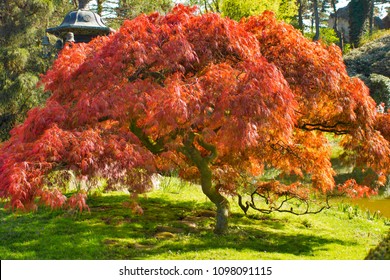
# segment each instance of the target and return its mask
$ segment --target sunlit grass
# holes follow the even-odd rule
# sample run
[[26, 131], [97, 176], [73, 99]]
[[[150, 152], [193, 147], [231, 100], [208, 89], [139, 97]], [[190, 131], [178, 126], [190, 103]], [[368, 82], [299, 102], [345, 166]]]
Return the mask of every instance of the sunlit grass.
[[359, 43], [360, 46], [364, 46], [363, 45], [375, 40], [379, 39], [386, 36], [390, 36], [390, 30], [388, 29], [384, 29], [382, 30], [375, 30], [372, 34], [366, 33], [363, 35]]
[[11, 213], [3, 209], [0, 210], [0, 259], [289, 259], [364, 259], [370, 249], [376, 246], [389, 230], [382, 219], [368, 219], [363, 215], [358, 214], [351, 216], [345, 208], [336, 206], [319, 214], [303, 216], [276, 213], [265, 216], [250, 210], [246, 217], [233, 199], [229, 199], [232, 207], [228, 234], [219, 237], [212, 233], [215, 221], [210, 214], [214, 207], [206, 198], [197, 185], [184, 184], [173, 178], [162, 183], [161, 188], [141, 197], [140, 202], [144, 210], [144, 215], [136, 215], [122, 204], [128, 200], [128, 195], [121, 193], [102, 194], [91, 196], [88, 201], [91, 211], [78, 214], [66, 211], [51, 211], [43, 208], [34, 213]]

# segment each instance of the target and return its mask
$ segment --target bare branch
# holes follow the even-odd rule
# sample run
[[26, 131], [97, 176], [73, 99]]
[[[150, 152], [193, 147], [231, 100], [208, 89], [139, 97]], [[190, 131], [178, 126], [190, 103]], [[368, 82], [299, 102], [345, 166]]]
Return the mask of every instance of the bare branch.
[[[240, 207], [244, 212], [246, 214], [249, 208], [249, 207], [255, 210], [265, 214], [269, 214], [273, 212], [290, 213], [298, 216], [301, 215], [313, 214], [317, 214], [321, 212], [325, 209], [330, 209], [329, 200], [329, 196], [326, 196], [325, 205], [315, 210], [310, 210], [311, 206], [310, 203], [311, 201], [307, 199], [303, 199], [294, 194], [285, 194], [283, 200], [276, 206], [270, 202], [270, 193], [268, 190], [265, 194], [261, 194], [256, 190], [251, 194], [251, 198], [250, 202], [245, 202], [246, 206], [243, 204], [241, 195], [238, 195], [238, 202]], [[305, 204], [305, 209], [301, 211], [297, 210], [292, 207], [290, 209], [282, 208], [286, 203], [293, 200], [296, 200], [304, 204]], [[269, 207], [263, 208], [257, 206], [255, 200], [255, 196], [261, 197]]]
[[341, 122], [338, 122], [334, 124], [320, 123], [306, 123], [298, 125], [299, 128], [304, 130], [311, 131], [317, 130], [318, 131], [335, 133], [336, 135], [340, 135], [349, 134], [350, 130], [345, 127], [349, 126], [345, 123]]

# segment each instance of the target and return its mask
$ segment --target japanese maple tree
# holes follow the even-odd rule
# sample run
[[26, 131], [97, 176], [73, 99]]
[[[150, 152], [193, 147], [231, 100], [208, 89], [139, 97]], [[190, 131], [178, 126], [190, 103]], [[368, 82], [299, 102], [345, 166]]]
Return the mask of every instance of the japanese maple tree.
[[[334, 174], [330, 161], [330, 147], [324, 133], [329, 132], [344, 135], [343, 146], [346, 151], [360, 151], [353, 154], [355, 163], [384, 173], [388, 170], [390, 149], [387, 141], [375, 127], [376, 121], [375, 103], [369, 96], [368, 88], [359, 80], [348, 76], [339, 49], [335, 46], [328, 47], [307, 40], [291, 26], [278, 20], [269, 12], [237, 22], [213, 13], [199, 15], [194, 8], [179, 5], [165, 16], [157, 14], [143, 15], [125, 22], [118, 32], [107, 37], [100, 37], [87, 44], [72, 44], [65, 47], [52, 67], [42, 79], [42, 83], [52, 94], [44, 107], [31, 110], [26, 121], [13, 130], [10, 140], [2, 144], [0, 158], [0, 196], [9, 200], [8, 206], [14, 209], [35, 209], [40, 203], [54, 207], [75, 207], [81, 210], [87, 207], [85, 194], [80, 192], [67, 199], [61, 192], [61, 184], [52, 184], [48, 178], [62, 170], [71, 170], [84, 179], [106, 178], [110, 184], [126, 184], [133, 196], [151, 189], [150, 175], [174, 169], [184, 178], [189, 180], [198, 179], [205, 194], [217, 207], [216, 233], [223, 233], [227, 228], [229, 205], [226, 195], [236, 195], [239, 187], [258, 185], [258, 193], [290, 194], [306, 199], [312, 190], [326, 193], [335, 189]], [[291, 177], [289, 182], [252, 182], [269, 166]], [[370, 189], [348, 182], [343, 187], [361, 195]], [[311, 185], [299, 183], [304, 176], [311, 178]]]

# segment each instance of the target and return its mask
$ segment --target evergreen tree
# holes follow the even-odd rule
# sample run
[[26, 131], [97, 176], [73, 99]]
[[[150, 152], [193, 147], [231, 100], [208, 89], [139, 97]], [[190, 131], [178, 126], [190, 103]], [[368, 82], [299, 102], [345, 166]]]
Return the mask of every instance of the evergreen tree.
[[370, 7], [373, 3], [372, 4], [373, 0], [351, 0], [349, 8], [349, 12], [350, 34], [350, 41], [353, 47], [358, 47], [360, 39], [364, 32], [369, 20], [370, 14]]
[[0, 4], [0, 141], [6, 140], [9, 136], [9, 131], [18, 123], [24, 120], [28, 110], [44, 101], [46, 97], [42, 89], [36, 87], [40, 74], [46, 71], [51, 61], [43, 58], [41, 52], [42, 48], [40, 42], [42, 37], [45, 33], [45, 29], [50, 25], [59, 23], [66, 10], [71, 8], [70, 1], [60, 0], [3, 0]]
[[[46, 71], [53, 61], [42, 54], [41, 40], [45, 33], [46, 28], [59, 25], [63, 20], [66, 13], [78, 7], [78, 0], [1, 0], [0, 5], [0, 130], [0, 142], [8, 139], [10, 130], [16, 125], [24, 120], [29, 109], [45, 102], [47, 97], [42, 88], [37, 87], [39, 76]], [[125, 18], [132, 18], [141, 13], [147, 13], [155, 11], [163, 12], [172, 7], [172, 0], [147, 1], [143, 0], [99, 0], [90, 8], [101, 15], [107, 17], [111, 22], [107, 25], [119, 26]]]

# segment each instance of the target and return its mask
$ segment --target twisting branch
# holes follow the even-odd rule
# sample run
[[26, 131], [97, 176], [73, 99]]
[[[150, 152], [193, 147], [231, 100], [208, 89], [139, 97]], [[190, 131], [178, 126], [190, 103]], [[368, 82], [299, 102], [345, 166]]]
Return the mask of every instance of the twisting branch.
[[308, 131], [314, 131], [314, 130], [318, 131], [327, 132], [331, 132], [337, 135], [341, 135], [348, 134], [350, 133], [349, 129], [345, 128], [346, 126], [347, 128], [347, 124], [342, 122], [338, 122], [334, 124], [318, 123], [308, 123], [300, 124], [297, 126], [301, 129]]
[[195, 133], [191, 132], [189, 132], [189, 133], [185, 135], [183, 142], [183, 146], [179, 148], [179, 152], [183, 154], [194, 163], [197, 168], [201, 171], [204, 167], [208, 166], [208, 163], [195, 146], [194, 144], [195, 138]]
[[136, 121], [133, 120], [130, 124], [130, 129], [133, 134], [136, 135], [139, 140], [143, 143], [146, 148], [154, 154], [158, 154], [164, 152], [165, 150], [163, 138], [160, 138], [155, 141], [152, 141], [148, 135], [144, 133], [142, 129], [137, 126]]
[[[316, 210], [310, 210], [310, 199], [305, 199], [296, 194], [292, 193], [286, 192], [282, 195], [283, 199], [277, 205], [270, 199], [272, 191], [268, 190], [261, 193], [257, 189], [249, 196], [251, 197], [250, 201], [246, 201], [244, 206], [242, 196], [238, 194], [238, 204], [246, 215], [249, 208], [251, 208], [262, 213], [267, 214], [274, 212], [290, 213], [296, 215], [317, 214], [321, 212], [325, 209], [330, 209], [329, 200], [329, 196], [326, 196], [325, 205]], [[290, 206], [289, 209], [284, 206], [289, 202], [293, 200], [297, 200], [305, 205], [304, 209], [300, 211]], [[267, 208], [258, 207], [256, 204], [255, 197], [258, 196], [262, 198], [268, 206]]]
[[[206, 142], [199, 136], [195, 133], [191, 132], [186, 135], [184, 142], [183, 140], [183, 142], [184, 146], [180, 149], [178, 150], [182, 153], [192, 161], [198, 166], [205, 164], [209, 165], [208, 164], [217, 158], [218, 154], [217, 155], [217, 150], [215, 146]], [[199, 150], [195, 147], [195, 142], [200, 146], [209, 152], [209, 155], [203, 157]]]
[[[289, 197], [288, 195], [285, 195], [283, 200], [282, 201], [279, 205], [280, 206], [273, 206], [271, 205], [268, 209], [266, 208], [260, 208], [256, 206], [254, 198], [256, 194], [257, 195], [268, 201], [268, 198], [265, 196], [260, 194], [256, 191], [251, 194], [251, 201], [249, 205], [252, 209], [256, 210], [262, 213], [269, 214], [273, 212], [291, 213], [292, 214], [296, 215], [317, 214], [321, 212], [325, 209], [329, 209], [330, 207], [329, 202], [327, 197], [326, 200], [326, 205], [325, 205], [318, 209], [314, 211], [308, 210], [310, 209], [310, 205], [308, 200], [306, 200], [293, 196]], [[286, 202], [293, 200], [294, 199], [295, 199], [305, 204], [305, 210], [301, 211], [298, 211], [292, 207], [289, 208], [291, 209], [282, 209], [282, 208]]]
[[209, 161], [207, 162], [211, 162], [213, 161], [217, 158], [218, 154], [217, 151], [216, 146], [208, 143], [203, 140], [203, 138], [199, 137], [197, 137], [196, 140], [199, 145], [206, 150], [210, 152], [210, 154], [205, 158]]
[[246, 215], [248, 210], [250, 206], [250, 204], [247, 200], [245, 203], [245, 207], [244, 204], [242, 202], [242, 197], [239, 193], [237, 196], [238, 196], [238, 203], [240, 207], [243, 211], [245, 214]]
[[163, 70], [159, 71], [151, 71], [149, 70], [153, 67], [154, 63], [149, 64], [151, 65], [146, 65], [142, 67], [139, 67], [133, 74], [128, 77], [129, 82], [133, 82], [137, 80], [138, 79], [145, 80], [143, 79], [151, 78], [155, 81], [160, 85], [162, 86], [164, 85], [164, 81], [166, 77], [166, 74], [168, 74], [168, 71]]
[[280, 155], [279, 154], [280, 158], [282, 156], [282, 152], [286, 152], [286, 153], [290, 154], [298, 159], [300, 159], [300, 157], [287, 143], [286, 145], [283, 141], [279, 141], [276, 143], [270, 143], [271, 148], [275, 151], [278, 151]]

